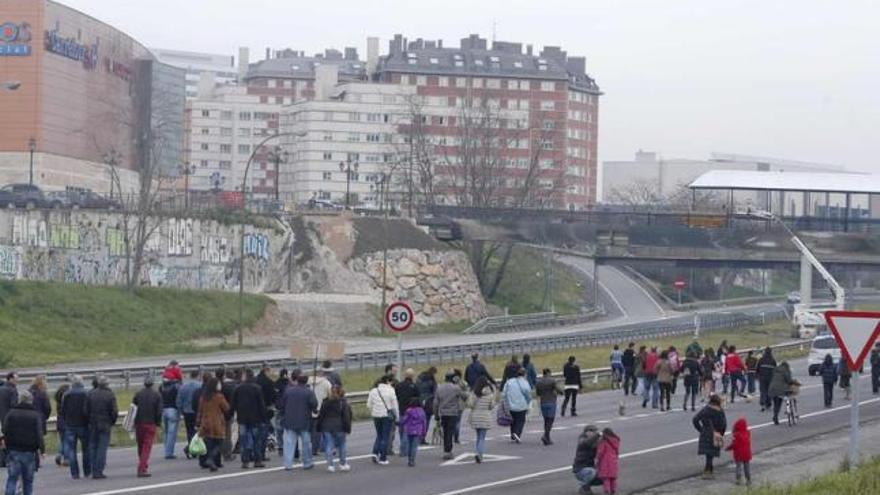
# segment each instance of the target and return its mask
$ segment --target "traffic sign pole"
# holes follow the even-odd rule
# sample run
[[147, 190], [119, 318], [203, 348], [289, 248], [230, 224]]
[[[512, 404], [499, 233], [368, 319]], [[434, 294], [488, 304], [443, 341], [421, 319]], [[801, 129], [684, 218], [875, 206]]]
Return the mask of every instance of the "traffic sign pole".
[[853, 389], [852, 395], [851, 414], [850, 443], [849, 465], [851, 470], [859, 464], [860, 449], [859, 444], [860, 437], [859, 432], [860, 431], [859, 420], [860, 393], [859, 382], [860, 372], [857, 370], [852, 373], [850, 385]]
[[398, 366], [396, 379], [397, 377], [398, 382], [402, 381], [402, 367], [403, 369], [402, 355], [403, 332], [398, 332], [397, 339], [397, 359]]
[[385, 317], [385, 324], [393, 331], [397, 333], [397, 380], [400, 381], [402, 376], [403, 361], [402, 356], [403, 333], [407, 331], [413, 324], [415, 317], [414, 312], [410, 306], [405, 302], [401, 301], [397, 301], [386, 308]]

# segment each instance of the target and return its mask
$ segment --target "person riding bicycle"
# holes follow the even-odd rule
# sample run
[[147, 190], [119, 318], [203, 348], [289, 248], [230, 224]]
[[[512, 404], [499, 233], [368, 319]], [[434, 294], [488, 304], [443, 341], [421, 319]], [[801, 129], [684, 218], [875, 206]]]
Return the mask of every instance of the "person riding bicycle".
[[792, 377], [790, 366], [787, 361], [783, 361], [774, 370], [768, 393], [773, 402], [773, 421], [777, 426], [779, 423], [778, 417], [783, 401], [784, 397], [797, 394], [800, 383]]

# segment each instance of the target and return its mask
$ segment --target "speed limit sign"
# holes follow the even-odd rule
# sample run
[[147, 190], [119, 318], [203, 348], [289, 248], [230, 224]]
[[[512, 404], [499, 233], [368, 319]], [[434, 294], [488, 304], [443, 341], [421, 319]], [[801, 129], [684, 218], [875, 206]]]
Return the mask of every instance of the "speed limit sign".
[[399, 332], [405, 332], [410, 328], [414, 321], [414, 313], [411, 307], [406, 303], [402, 301], [392, 303], [387, 309], [385, 315], [385, 320], [386, 324], [392, 331]]

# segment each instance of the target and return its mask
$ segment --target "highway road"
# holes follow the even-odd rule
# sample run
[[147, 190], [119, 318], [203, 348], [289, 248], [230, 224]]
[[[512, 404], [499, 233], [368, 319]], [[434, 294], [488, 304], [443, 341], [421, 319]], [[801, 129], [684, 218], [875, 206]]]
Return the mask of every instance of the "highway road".
[[[315, 470], [305, 472], [300, 469], [285, 473], [276, 458], [263, 470], [242, 470], [234, 461], [213, 475], [199, 469], [194, 461], [161, 459], [160, 449], [154, 448], [151, 479], [139, 479], [134, 476], [136, 463], [134, 449], [118, 449], [111, 451], [106, 480], [70, 480], [65, 470], [48, 465], [38, 473], [36, 493], [105, 495], [129, 493], [157, 495], [186, 494], [229, 495], [247, 493], [252, 495], [277, 494], [356, 493], [360, 495], [458, 495], [467, 493], [528, 495], [578, 493], [570, 466], [578, 433], [586, 423], [612, 427], [622, 438], [620, 493], [632, 493], [700, 473], [702, 462], [696, 454], [696, 434], [691, 425], [692, 412], [679, 409], [669, 412], [641, 408], [638, 399], [623, 397], [619, 391], [606, 391], [581, 396], [578, 418], [558, 418], [554, 435], [555, 445], [546, 448], [540, 444], [541, 424], [538, 418], [529, 419], [522, 445], [511, 444], [501, 428], [491, 429], [488, 452], [496, 457], [478, 466], [471, 461], [473, 435], [466, 423], [462, 430], [462, 445], [456, 446], [457, 462], [442, 462], [440, 447], [429, 446], [420, 451], [416, 468], [409, 468], [402, 459], [393, 458], [390, 467], [372, 465], [368, 457], [373, 437], [371, 424], [357, 423], [349, 440], [349, 453], [353, 470], [348, 473], [328, 473], [319, 457]], [[739, 401], [726, 407], [729, 423], [739, 416], [747, 417], [752, 427], [755, 455], [779, 445], [810, 438], [816, 434], [837, 431], [846, 436], [850, 404], [837, 397], [833, 409], [822, 409], [820, 379], [806, 377], [805, 360], [793, 362], [794, 371], [805, 385], [800, 398], [801, 422], [797, 427], [773, 426], [769, 413], [761, 413], [756, 402]], [[880, 397], [870, 395], [868, 380], [862, 379], [862, 419], [869, 422], [880, 418]], [[625, 406], [625, 416], [618, 416], [618, 404], [622, 400]], [[716, 483], [732, 483], [732, 476], [724, 475]], [[724, 455], [718, 465], [729, 463], [729, 456]], [[672, 401], [680, 407], [680, 392]]]

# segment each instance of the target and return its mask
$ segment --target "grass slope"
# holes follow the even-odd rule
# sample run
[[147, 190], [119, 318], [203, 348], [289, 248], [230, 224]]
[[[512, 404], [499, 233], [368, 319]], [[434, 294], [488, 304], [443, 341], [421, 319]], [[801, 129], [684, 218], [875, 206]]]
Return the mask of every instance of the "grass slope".
[[752, 495], [868, 495], [880, 493], [880, 458], [875, 458], [863, 464], [853, 471], [835, 473], [823, 476], [816, 479], [791, 486], [754, 489], [747, 492]]
[[[195, 338], [226, 336], [233, 333], [238, 327], [238, 295], [232, 293], [154, 288], [141, 288], [134, 295], [121, 288], [102, 287], [36, 282], [5, 282], [0, 284], [0, 367], [33, 366], [64, 362], [190, 352], [195, 349], [188, 343]], [[250, 326], [261, 318], [270, 300], [262, 296], [246, 295], [244, 302], [244, 324]]]
[[[543, 254], [535, 250], [516, 246], [514, 250], [497, 293], [488, 302], [497, 306], [509, 309], [510, 314], [542, 313], [546, 279], [546, 262]], [[583, 280], [566, 265], [555, 261], [552, 264], [552, 298], [556, 311], [561, 314], [570, 314], [580, 312], [584, 301], [584, 289]], [[493, 261], [489, 271], [490, 277], [494, 277], [495, 272], [500, 264], [500, 254]]]

